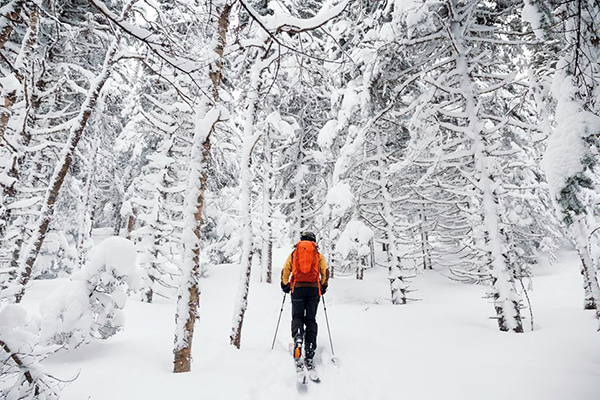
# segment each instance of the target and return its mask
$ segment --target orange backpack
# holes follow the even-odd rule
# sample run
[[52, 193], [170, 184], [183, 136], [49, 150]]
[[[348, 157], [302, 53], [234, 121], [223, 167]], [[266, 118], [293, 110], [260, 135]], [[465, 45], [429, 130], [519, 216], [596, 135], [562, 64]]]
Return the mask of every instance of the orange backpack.
[[316, 244], [311, 241], [299, 241], [295, 249], [292, 254], [292, 268], [293, 288], [297, 282], [309, 282], [314, 283], [319, 282], [319, 255]]

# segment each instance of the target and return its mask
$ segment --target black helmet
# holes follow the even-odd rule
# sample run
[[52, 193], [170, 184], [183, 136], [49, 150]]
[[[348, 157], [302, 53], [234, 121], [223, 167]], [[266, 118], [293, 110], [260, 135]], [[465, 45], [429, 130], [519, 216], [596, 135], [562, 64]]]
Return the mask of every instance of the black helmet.
[[300, 240], [303, 241], [309, 241], [316, 242], [316, 235], [312, 232], [306, 231], [304, 231], [300, 233]]

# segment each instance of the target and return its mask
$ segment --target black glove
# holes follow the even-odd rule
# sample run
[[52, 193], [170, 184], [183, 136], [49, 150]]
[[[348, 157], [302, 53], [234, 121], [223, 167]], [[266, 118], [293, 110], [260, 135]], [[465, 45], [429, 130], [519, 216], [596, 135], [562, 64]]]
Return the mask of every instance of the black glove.
[[284, 293], [289, 293], [291, 289], [291, 287], [290, 283], [284, 284], [282, 281], [281, 283], [281, 289], [282, 289]]
[[328, 288], [328, 284], [324, 284], [322, 285], [321, 286], [321, 293], [323, 296], [326, 292]]

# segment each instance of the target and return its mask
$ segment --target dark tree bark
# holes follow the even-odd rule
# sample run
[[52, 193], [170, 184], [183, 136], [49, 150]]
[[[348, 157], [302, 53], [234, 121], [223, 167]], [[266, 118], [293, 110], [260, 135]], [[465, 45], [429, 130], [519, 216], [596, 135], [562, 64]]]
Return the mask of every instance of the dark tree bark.
[[25, 0], [14, 0], [12, 3], [13, 7], [13, 11], [8, 13], [7, 15], [2, 15], [0, 18], [0, 51], [8, 41], [12, 32], [13, 28], [12, 24], [22, 21], [22, 17], [20, 15], [22, 9], [25, 2]]
[[17, 353], [14, 353], [4, 341], [0, 340], [0, 347], [8, 354], [10, 358], [16, 365], [21, 371], [24, 371], [23, 376], [24, 374], [25, 379], [30, 385], [34, 386], [34, 394], [39, 397], [40, 392], [40, 388], [36, 383], [29, 369], [21, 359]]
[[[178, 309], [182, 308], [187, 310], [187, 315], [176, 315], [176, 321], [180, 321], [185, 318], [183, 330], [183, 338], [176, 336], [175, 340], [174, 359], [174, 373], [189, 372], [191, 369], [191, 354], [195, 323], [198, 315], [200, 292], [198, 284], [200, 273], [200, 251], [199, 244], [203, 222], [204, 198], [208, 173], [207, 163], [210, 153], [210, 143], [208, 137], [202, 144], [201, 154], [202, 162], [200, 166], [201, 171], [196, 171], [199, 175], [200, 184], [197, 186], [198, 190], [195, 195], [195, 204], [193, 235], [195, 241], [192, 248], [185, 249], [186, 257], [191, 257], [192, 266], [187, 277], [184, 276], [182, 291], [178, 298]], [[214, 122], [210, 130], [214, 129]], [[186, 246], [193, 245], [188, 242]], [[188, 304], [181, 304], [186, 301]]]

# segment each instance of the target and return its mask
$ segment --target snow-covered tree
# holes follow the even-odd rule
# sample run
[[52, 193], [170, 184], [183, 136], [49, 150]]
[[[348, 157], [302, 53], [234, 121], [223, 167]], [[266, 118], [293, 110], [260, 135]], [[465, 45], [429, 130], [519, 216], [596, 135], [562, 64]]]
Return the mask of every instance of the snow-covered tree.
[[594, 209], [597, 202], [596, 187], [597, 177], [594, 169], [598, 159], [598, 135], [600, 131], [600, 108], [597, 95], [599, 74], [597, 66], [600, 59], [598, 40], [600, 32], [597, 22], [600, 6], [597, 2], [582, 0], [562, 1], [527, 1], [524, 16], [531, 25], [533, 32], [540, 43], [534, 50], [533, 66], [536, 73], [537, 99], [540, 106], [540, 118], [548, 125], [548, 112], [553, 118], [554, 123], [543, 163], [557, 212], [565, 225], [581, 259], [581, 270], [584, 281], [585, 299], [585, 309], [596, 309], [596, 316], [600, 322], [600, 287], [598, 283], [597, 268], [590, 254], [590, 235], [597, 225], [597, 217]]
[[509, 218], [508, 205], [517, 210], [515, 203], [520, 194], [540, 186], [539, 178], [527, 170], [523, 171], [526, 182], [514, 175], [516, 166], [522, 169], [531, 160], [519, 145], [519, 138], [525, 136], [520, 93], [528, 86], [517, 80], [518, 66], [514, 60], [523, 57], [518, 34], [520, 27], [518, 2], [492, 2], [484, 4], [477, 1], [453, 1], [446, 3], [427, 2], [407, 12], [409, 37], [406, 43], [415, 49], [414, 53], [429, 59], [421, 71], [421, 96], [416, 100], [411, 129], [412, 141], [409, 158], [428, 167], [421, 181], [438, 182], [445, 196], [456, 196], [470, 230], [462, 244], [471, 249], [471, 262], [480, 276], [486, 276], [490, 285], [489, 296], [493, 301], [500, 330], [523, 332], [520, 292], [515, 283], [526, 270], [523, 258], [515, 258], [515, 236], [518, 230]]
[[[14, 295], [18, 303], [25, 293], [28, 282], [32, 275], [34, 266], [47, 232], [54, 217], [55, 206], [70, 167], [72, 163], [80, 140], [100, 97], [101, 92], [111, 73], [114, 65], [118, 60], [118, 52], [120, 48], [120, 35], [110, 40], [110, 43], [104, 54], [104, 58], [101, 65], [96, 64], [96, 74], [93, 79], [89, 79], [89, 87], [80, 91], [81, 101], [77, 102], [78, 106], [74, 112], [75, 117], [58, 124], [54, 121], [53, 126], [41, 130], [41, 132], [66, 131], [61, 152], [56, 163], [52, 163], [47, 167], [50, 172], [44, 196], [39, 201], [39, 212], [34, 223], [31, 236], [18, 256], [19, 262], [19, 270], [17, 275]], [[133, 2], [123, 5], [120, 17], [125, 18]], [[81, 88], [75, 81], [68, 79], [70, 74], [66, 75], [70, 87]], [[69, 5], [65, 5], [65, 8], [59, 11], [69, 14]], [[84, 73], [82, 78], [92, 78], [91, 74]], [[80, 74], [82, 69], [74, 69]], [[89, 58], [86, 62], [93, 63]], [[78, 14], [73, 18], [77, 19]]]
[[140, 272], [136, 261], [137, 253], [134, 244], [125, 238], [112, 237], [106, 239], [92, 249], [88, 263], [82, 269], [72, 276], [71, 280], [51, 294], [40, 306], [41, 320], [41, 342], [50, 345], [54, 344], [68, 348], [73, 348], [95, 339], [106, 339], [116, 334], [124, 326], [123, 309], [126, 303], [128, 290], [138, 291], [140, 284]]

